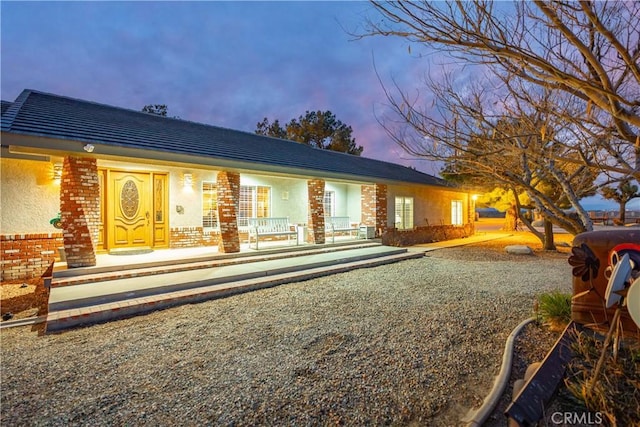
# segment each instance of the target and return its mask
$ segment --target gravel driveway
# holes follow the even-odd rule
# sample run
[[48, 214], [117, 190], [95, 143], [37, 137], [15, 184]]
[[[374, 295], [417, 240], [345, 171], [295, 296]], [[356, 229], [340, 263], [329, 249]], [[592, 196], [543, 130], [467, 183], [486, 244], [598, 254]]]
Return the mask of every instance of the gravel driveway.
[[1, 425], [336, 425], [456, 425], [469, 408], [481, 405], [499, 369], [505, 339], [516, 325], [531, 315], [534, 295], [555, 289], [571, 292], [571, 276], [566, 254], [537, 253], [533, 256], [508, 256], [497, 247], [509, 241], [491, 246], [477, 245], [428, 253], [424, 258], [345, 273], [193, 305], [184, 306], [133, 318], [47, 336], [38, 336], [27, 327], [2, 330], [2, 380]]

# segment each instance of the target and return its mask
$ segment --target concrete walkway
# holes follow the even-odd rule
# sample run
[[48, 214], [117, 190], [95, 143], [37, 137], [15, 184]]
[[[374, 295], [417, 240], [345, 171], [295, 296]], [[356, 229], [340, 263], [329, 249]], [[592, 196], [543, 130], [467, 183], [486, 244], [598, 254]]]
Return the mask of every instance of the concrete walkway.
[[507, 232], [489, 232], [485, 233], [479, 233], [467, 238], [453, 239], [444, 241], [414, 245], [408, 248], [409, 251], [420, 252], [429, 252], [435, 250], [446, 248], [455, 247], [478, 243], [489, 241], [512, 236], [512, 234]]

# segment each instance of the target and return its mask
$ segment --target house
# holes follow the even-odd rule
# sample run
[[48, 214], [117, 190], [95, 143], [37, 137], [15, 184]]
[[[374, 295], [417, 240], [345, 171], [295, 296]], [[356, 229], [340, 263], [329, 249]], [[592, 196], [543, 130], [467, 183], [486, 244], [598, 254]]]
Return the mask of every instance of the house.
[[307, 244], [325, 244], [325, 217], [348, 217], [354, 226], [365, 225], [379, 236], [389, 230], [408, 230], [431, 224], [455, 225], [472, 233], [473, 204], [469, 194], [437, 178], [397, 164], [313, 148], [299, 143], [172, 118], [168, 118], [92, 102], [25, 89], [14, 102], [2, 101], [1, 142], [1, 224], [2, 281], [38, 276], [59, 255], [58, 248], [64, 247], [68, 268], [96, 265], [96, 253], [110, 253], [138, 248], [164, 249], [215, 245], [221, 253], [238, 252], [242, 242], [246, 242], [249, 218], [284, 217], [305, 231]]

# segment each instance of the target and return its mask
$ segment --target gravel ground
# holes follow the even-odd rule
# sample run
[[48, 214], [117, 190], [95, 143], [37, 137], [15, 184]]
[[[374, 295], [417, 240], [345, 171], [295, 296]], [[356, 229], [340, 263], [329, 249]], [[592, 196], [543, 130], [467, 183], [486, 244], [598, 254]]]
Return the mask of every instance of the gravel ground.
[[25, 327], [2, 330], [2, 388], [0, 424], [4, 426], [23, 425], [368, 425], [460, 425], [459, 419], [472, 407], [478, 407], [490, 389], [500, 366], [505, 340], [513, 328], [531, 314], [535, 295], [555, 289], [571, 292], [571, 276], [566, 254], [537, 252], [532, 256], [512, 256], [502, 253], [503, 245], [523, 242], [521, 235], [511, 239], [431, 252], [424, 258], [359, 270], [202, 303], [179, 307], [133, 318], [42, 337]]

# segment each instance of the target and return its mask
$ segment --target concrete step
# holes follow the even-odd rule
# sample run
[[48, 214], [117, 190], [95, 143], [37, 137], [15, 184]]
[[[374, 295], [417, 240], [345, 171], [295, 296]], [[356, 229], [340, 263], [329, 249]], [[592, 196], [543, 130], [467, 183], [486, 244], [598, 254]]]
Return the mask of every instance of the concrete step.
[[[52, 289], [49, 313], [47, 317], [46, 332], [54, 332], [82, 325], [88, 325], [146, 313], [173, 306], [219, 298], [250, 291], [366, 267], [371, 267], [424, 256], [424, 253], [408, 252], [404, 249], [384, 247], [353, 250], [359, 254], [324, 254], [328, 257], [334, 255], [333, 259], [313, 260], [297, 258], [287, 266], [268, 265], [276, 260], [257, 263], [244, 274], [232, 274], [227, 276], [227, 280], [219, 281], [215, 271], [196, 270], [200, 273], [208, 273], [199, 277], [172, 283], [178, 279], [177, 273], [155, 276], [164, 278], [159, 286], [148, 286], [138, 283], [138, 289], [130, 288], [129, 292], [123, 291], [124, 287], [133, 285], [130, 279], [121, 279], [120, 283], [112, 284], [120, 286], [117, 297], [110, 296], [109, 292], [102, 292], [102, 295], [67, 295], [66, 299], [59, 291], [91, 285], [78, 285], [67, 288]], [[93, 288], [103, 290], [116, 288], [107, 282]]]
[[369, 259], [406, 252], [405, 248], [395, 248], [378, 245], [370, 247], [353, 249], [347, 251], [317, 252], [292, 258], [261, 259], [251, 262], [186, 270], [162, 271], [140, 277], [119, 277], [97, 283], [92, 282], [61, 287], [52, 287], [49, 300], [49, 310], [56, 311], [112, 302], [209, 285], [219, 284], [260, 277], [292, 272], [354, 261]]
[[379, 247], [381, 243], [361, 241], [353, 243], [315, 247], [301, 247], [285, 248], [230, 254], [215, 254], [190, 258], [170, 260], [154, 261], [124, 265], [118, 265], [77, 268], [54, 272], [52, 287], [66, 286], [128, 278], [140, 277], [166, 273], [185, 271], [272, 260], [349, 250], [362, 248]]

